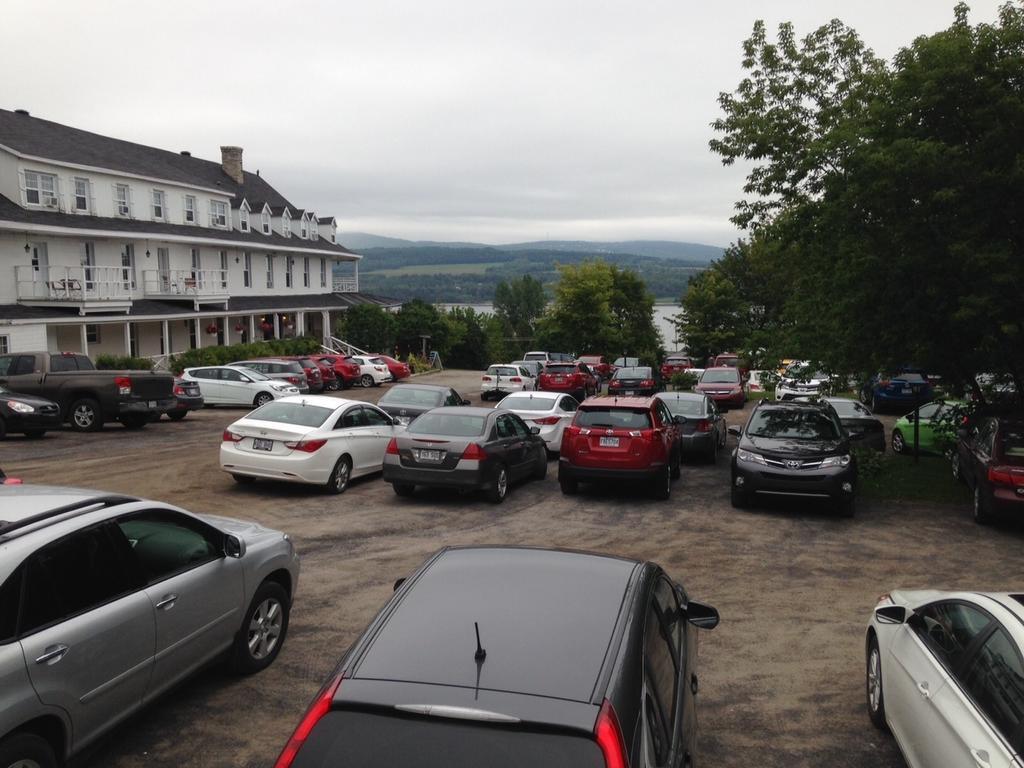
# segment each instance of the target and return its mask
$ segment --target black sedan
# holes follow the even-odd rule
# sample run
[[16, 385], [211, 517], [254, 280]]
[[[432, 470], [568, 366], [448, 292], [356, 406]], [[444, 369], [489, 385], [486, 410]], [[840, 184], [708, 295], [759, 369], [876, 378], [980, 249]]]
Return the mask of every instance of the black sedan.
[[641, 366], [639, 367], [625, 367], [617, 369], [608, 383], [608, 395], [639, 396], [652, 396], [661, 388], [655, 372], [651, 367]]
[[546, 445], [537, 427], [530, 428], [514, 413], [484, 408], [460, 406], [434, 409], [418, 417], [405, 432], [392, 438], [386, 449], [383, 464], [383, 479], [392, 484], [394, 492], [400, 496], [410, 496], [417, 485], [486, 491], [489, 500], [495, 503], [503, 502], [511, 483], [530, 477], [544, 479], [547, 471]]
[[727, 428], [725, 419], [711, 398], [701, 393], [685, 392], [662, 392], [655, 396], [662, 400], [679, 423], [680, 439], [680, 451], [682, 456], [702, 458], [712, 463], [717, 461], [719, 450], [725, 447], [727, 438]]
[[32, 438], [42, 437], [48, 430], [58, 429], [63, 424], [58, 404], [40, 397], [15, 393], [0, 386], [0, 440], [10, 433], [20, 433]]
[[787, 401], [761, 401], [754, 409], [744, 428], [730, 427], [728, 432], [739, 437], [739, 445], [733, 453], [731, 472], [731, 499], [733, 507], [744, 508], [756, 497], [797, 497], [830, 500], [842, 516], [854, 516], [857, 464], [850, 452], [850, 442], [833, 409], [824, 403]]
[[514, 547], [445, 548], [428, 559], [414, 574], [395, 583], [395, 592], [329, 676], [276, 761], [276, 768], [411, 766], [419, 768], [468, 768], [515, 765], [536, 768], [596, 768], [657, 765], [681, 767], [700, 763], [697, 742], [698, 632], [714, 628], [720, 620], [716, 609], [693, 599], [655, 563], [591, 553]]
[[824, 399], [836, 412], [854, 447], [866, 447], [881, 452], [885, 452], [885, 442], [884, 425], [866, 406], [852, 399], [830, 397]]
[[171, 420], [181, 420], [192, 410], [203, 409], [204, 401], [198, 382], [175, 377], [173, 391], [175, 398], [175, 406], [166, 413]]
[[399, 384], [390, 388], [379, 400], [377, 405], [394, 419], [397, 424], [407, 425], [418, 416], [437, 407], [470, 405], [470, 401], [463, 398], [452, 388], [445, 386], [418, 384]]

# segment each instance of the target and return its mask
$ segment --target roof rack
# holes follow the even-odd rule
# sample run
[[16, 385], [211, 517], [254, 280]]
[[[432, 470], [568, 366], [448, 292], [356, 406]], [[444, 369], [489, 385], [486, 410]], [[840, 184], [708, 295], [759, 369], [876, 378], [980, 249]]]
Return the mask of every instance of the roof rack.
[[60, 515], [77, 512], [84, 512], [95, 506], [105, 507], [138, 501], [135, 497], [121, 495], [107, 495], [88, 498], [76, 502], [51, 509], [25, 518], [17, 521], [8, 523], [0, 522], [0, 540], [7, 537], [11, 532]]

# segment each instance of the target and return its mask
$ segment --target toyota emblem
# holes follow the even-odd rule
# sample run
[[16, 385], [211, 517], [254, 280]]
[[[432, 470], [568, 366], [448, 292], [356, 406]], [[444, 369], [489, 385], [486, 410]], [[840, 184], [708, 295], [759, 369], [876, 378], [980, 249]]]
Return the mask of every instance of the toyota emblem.
[[788, 469], [797, 469], [801, 467], [801, 462], [794, 460], [789, 460], [785, 462]]

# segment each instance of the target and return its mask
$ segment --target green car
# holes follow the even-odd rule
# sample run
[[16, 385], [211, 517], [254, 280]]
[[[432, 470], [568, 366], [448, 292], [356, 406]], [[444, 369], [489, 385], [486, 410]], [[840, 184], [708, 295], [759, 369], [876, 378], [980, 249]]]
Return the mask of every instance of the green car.
[[[962, 401], [934, 401], [920, 407], [917, 412], [919, 420], [919, 448], [921, 452], [942, 453], [952, 447], [955, 439], [955, 425], [959, 421], [950, 413], [965, 406]], [[899, 454], [913, 454], [915, 411], [898, 418], [892, 430], [891, 443], [893, 452]]]

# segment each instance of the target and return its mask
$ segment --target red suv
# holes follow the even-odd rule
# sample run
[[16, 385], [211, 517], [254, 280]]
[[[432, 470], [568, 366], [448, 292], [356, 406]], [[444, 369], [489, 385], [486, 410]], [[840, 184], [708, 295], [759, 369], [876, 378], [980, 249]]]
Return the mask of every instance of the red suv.
[[593, 398], [581, 404], [571, 425], [564, 430], [560, 448], [559, 469], [559, 482], [563, 493], [569, 495], [577, 491], [579, 482], [633, 480], [645, 480], [655, 498], [668, 499], [671, 492], [671, 481], [680, 475], [680, 441], [679, 426], [662, 399], [651, 397], [619, 397], [615, 398]]
[[547, 364], [537, 379], [537, 390], [567, 393], [574, 395], [579, 402], [591, 395], [596, 395], [599, 388], [599, 381], [586, 364], [578, 362], [574, 363], [559, 363], [553, 362]]
[[316, 358], [319, 362], [329, 366], [332, 368], [339, 383], [342, 388], [348, 388], [356, 384], [360, 383], [361, 375], [361, 368], [357, 363], [347, 360], [344, 356], [338, 355], [321, 355]]
[[692, 360], [689, 356], [672, 354], [665, 358], [660, 370], [663, 381], [669, 381], [674, 374], [683, 372], [693, 367]]
[[585, 355], [579, 357], [577, 361], [585, 364], [601, 379], [609, 379], [617, 368], [607, 361], [603, 356], [593, 355]]

